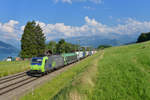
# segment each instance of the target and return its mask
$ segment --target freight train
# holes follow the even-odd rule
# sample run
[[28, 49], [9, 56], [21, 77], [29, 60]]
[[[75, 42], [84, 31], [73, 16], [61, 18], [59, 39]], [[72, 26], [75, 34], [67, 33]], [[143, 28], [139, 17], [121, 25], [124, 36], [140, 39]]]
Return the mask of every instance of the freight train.
[[78, 61], [82, 59], [95, 53], [97, 52], [95, 51], [84, 51], [86, 52], [78, 51], [80, 52], [70, 53], [66, 53], [59, 55], [55, 55], [40, 57], [36, 57], [32, 58], [30, 68], [30, 73], [35, 74], [39, 74], [44, 75], [50, 72], [55, 69], [58, 69], [62, 67]]

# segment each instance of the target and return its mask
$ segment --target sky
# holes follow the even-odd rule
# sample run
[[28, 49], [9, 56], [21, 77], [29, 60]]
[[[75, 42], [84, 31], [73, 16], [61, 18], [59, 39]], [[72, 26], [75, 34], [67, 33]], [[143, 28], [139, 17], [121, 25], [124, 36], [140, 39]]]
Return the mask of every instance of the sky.
[[51, 40], [61, 38], [67, 38], [81, 36], [93, 36], [97, 35], [104, 36], [110, 36], [109, 34], [116, 33], [114, 34], [123, 35], [138, 35], [143, 32], [149, 32], [150, 30], [150, 14], [149, 12], [150, 8], [149, 3], [150, 5], [150, 0], [0, 0], [0, 41], [8, 42], [11, 44], [20, 41], [23, 31], [24, 27], [28, 21], [32, 21], [32, 20], [36, 21], [36, 23], [40, 25], [43, 30], [44, 33], [47, 38], [47, 40]]

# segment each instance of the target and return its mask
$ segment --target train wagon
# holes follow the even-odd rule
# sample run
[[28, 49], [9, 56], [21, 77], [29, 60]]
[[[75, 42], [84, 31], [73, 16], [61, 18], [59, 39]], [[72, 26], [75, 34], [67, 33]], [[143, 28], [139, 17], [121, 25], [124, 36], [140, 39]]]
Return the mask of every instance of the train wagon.
[[87, 57], [86, 56], [86, 51], [84, 51], [83, 54], [83, 58]]
[[80, 59], [79, 54], [79, 52], [75, 52], [77, 56], [78, 61]]
[[78, 54], [77, 55], [77, 59], [79, 60], [83, 58], [84, 56], [84, 52], [80, 51], [74, 53]]
[[86, 56], [89, 56], [89, 51], [86, 51]]
[[77, 58], [77, 54], [75, 53], [65, 53], [61, 55], [64, 59], [64, 63], [65, 65], [70, 64], [77, 61], [78, 59]]
[[89, 56], [90, 56], [94, 53], [92, 51], [89, 51]]

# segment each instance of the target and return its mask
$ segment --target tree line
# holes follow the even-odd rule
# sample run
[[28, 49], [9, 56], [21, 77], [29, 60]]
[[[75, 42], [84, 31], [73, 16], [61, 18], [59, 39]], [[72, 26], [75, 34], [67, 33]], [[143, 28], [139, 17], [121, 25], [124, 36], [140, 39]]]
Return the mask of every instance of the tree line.
[[[78, 50], [80, 50], [85, 51], [85, 48], [78, 45], [72, 44], [67, 42], [63, 39], [61, 39], [58, 43], [54, 41], [50, 41], [47, 45], [46, 42], [46, 36], [44, 34], [42, 29], [38, 23], [37, 25], [35, 21], [33, 21], [29, 22], [31, 21], [27, 22], [26, 26], [25, 26], [21, 40], [21, 48], [20, 57], [23, 58], [30, 58], [34, 57], [43, 56], [45, 53], [45, 51], [49, 50], [53, 53], [51, 54], [56, 54], [67, 53], [74, 52]], [[89, 48], [86, 48], [86, 50], [90, 50], [91, 48], [87, 47]]]
[[146, 32], [148, 33], [141, 33], [141, 34], [138, 38], [137, 43], [148, 41], [150, 40], [150, 32]]
[[57, 54], [66, 53], [74, 52], [78, 50], [79, 50], [80, 46], [78, 45], [72, 44], [67, 42], [63, 39], [61, 39], [58, 43], [54, 41], [50, 41], [46, 46], [46, 50], [48, 50], [52, 51], [53, 54]]
[[113, 47], [110, 45], [99, 45], [97, 49], [104, 50], [102, 49]]

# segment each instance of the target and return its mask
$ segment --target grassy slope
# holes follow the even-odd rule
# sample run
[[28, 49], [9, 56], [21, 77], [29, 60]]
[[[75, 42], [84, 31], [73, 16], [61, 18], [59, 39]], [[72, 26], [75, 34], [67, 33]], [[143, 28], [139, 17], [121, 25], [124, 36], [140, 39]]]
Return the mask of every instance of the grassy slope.
[[[98, 59], [98, 65], [93, 59], [93, 66], [88, 68], [89, 70], [86, 71], [72, 82], [69, 86], [65, 88], [61, 91], [55, 96], [54, 96], [53, 100], [150, 100], [150, 95], [149, 97], [150, 91], [150, 42], [146, 42], [146, 43], [139, 44], [127, 46], [117, 47], [112, 48], [108, 49], [105, 49], [103, 58], [102, 59]], [[92, 69], [96, 69], [95, 66], [98, 68], [97, 72], [93, 71]], [[89, 76], [91, 81], [89, 81]]]
[[32, 92], [28, 93], [28, 94], [21, 98], [21, 100], [48, 100], [52, 99], [55, 95], [59, 93], [59, 90], [60, 92], [63, 88], [67, 87], [70, 83], [72, 83], [73, 80], [86, 70], [87, 70], [88, 67], [92, 64], [92, 60], [97, 58], [99, 56], [97, 53], [96, 55], [89, 57], [88, 58], [83, 60], [79, 63], [75, 64], [74, 66], [70, 68], [66, 71], [59, 75], [55, 78], [47, 83], [46, 83], [40, 87], [36, 89]]
[[[117, 47], [112, 48], [104, 50], [104, 55], [103, 59], [100, 60], [97, 67], [98, 67], [98, 73], [96, 77], [96, 81], [92, 81], [96, 84], [92, 89], [89, 90], [89, 87], [84, 87], [85, 84], [81, 84], [80, 80], [75, 80], [75, 82], [80, 82], [80, 83], [72, 87], [68, 91], [62, 92], [61, 92], [59, 96], [55, 96], [57, 97], [53, 99], [56, 100], [62, 100], [62, 98], [65, 100], [150, 100], [150, 73], [150, 42], [146, 42], [146, 43], [139, 44], [127, 46]], [[69, 94], [74, 90], [76, 90], [75, 94], [79, 94], [80, 95], [75, 95], [73, 99], [68, 98], [64, 99], [68, 93]], [[69, 96], [72, 97], [74, 96]]]
[[93, 100], [150, 100], [150, 54], [150, 42], [146, 42], [146, 43], [132, 45], [120, 47], [110, 48], [112, 49], [107, 49], [105, 52], [104, 57], [99, 63], [99, 72], [97, 81], [97, 85], [95, 86], [95, 90], [93, 93]]
[[[27, 99], [34, 100], [150, 100], [150, 46], [150, 42], [145, 42], [145, 43], [126, 46], [109, 48], [104, 50], [104, 53], [99, 53], [85, 60], [66, 72], [65, 72], [54, 79], [48, 83], [37, 89], [33, 92], [34, 96], [30, 93], [24, 97], [23, 96], [23, 100], [29, 100]], [[83, 66], [86, 64], [86, 67]]]
[[5, 62], [0, 62], [0, 77], [1, 77], [13, 74], [24, 71], [28, 69], [29, 69], [29, 61], [17, 61], [19, 62], [15, 61], [11, 62], [7, 62], [3, 61]]

